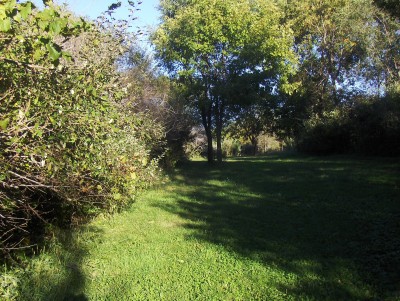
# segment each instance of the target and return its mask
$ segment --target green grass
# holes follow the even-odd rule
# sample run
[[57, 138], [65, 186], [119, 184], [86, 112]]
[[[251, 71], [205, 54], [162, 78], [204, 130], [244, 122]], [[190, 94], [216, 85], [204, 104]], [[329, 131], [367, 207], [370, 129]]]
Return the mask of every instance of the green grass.
[[191, 162], [183, 166], [172, 175], [170, 182], [143, 195], [128, 211], [109, 217], [100, 217], [75, 233], [60, 233], [59, 239], [54, 239], [48, 251], [30, 261], [24, 271], [6, 271], [2, 274], [3, 296], [6, 290], [19, 293], [18, 300], [400, 300], [400, 163], [394, 159], [379, 159], [339, 157], [271, 156], [230, 160], [221, 166], [210, 167], [204, 162]]

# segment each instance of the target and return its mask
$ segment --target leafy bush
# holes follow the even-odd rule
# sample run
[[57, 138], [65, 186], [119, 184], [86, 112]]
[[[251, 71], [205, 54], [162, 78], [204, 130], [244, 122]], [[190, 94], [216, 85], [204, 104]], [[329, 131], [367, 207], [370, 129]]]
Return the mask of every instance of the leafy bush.
[[241, 144], [238, 140], [230, 138], [226, 138], [228, 139], [224, 139], [222, 145], [223, 156], [226, 157], [234, 157], [239, 155], [240, 154]]
[[279, 151], [283, 150], [283, 145], [285, 145], [284, 142], [278, 140], [274, 135], [263, 133], [258, 138], [258, 152], [264, 154], [271, 151]]
[[18, 249], [31, 246], [37, 242], [37, 234], [42, 234], [47, 224], [70, 225], [101, 210], [115, 210], [124, 206], [132, 200], [136, 192], [154, 182], [157, 176], [157, 160], [150, 157], [151, 146], [163, 137], [156, 123], [140, 114], [133, 114], [125, 108], [125, 98], [121, 75], [117, 70], [115, 62], [126, 49], [126, 37], [131, 38], [123, 25], [111, 24], [105, 20], [101, 23], [88, 23], [65, 12], [51, 3], [42, 10], [37, 10], [31, 2], [19, 4], [12, 0], [2, 2], [0, 13], [0, 96], [2, 104], [0, 111], [0, 249], [6, 253]]
[[305, 122], [304, 128], [297, 142], [297, 146], [300, 151], [316, 154], [321, 154], [342, 153], [350, 150], [350, 134], [346, 118], [339, 109], [328, 113], [324, 114], [322, 118], [315, 117]]
[[190, 134], [190, 138], [184, 146], [184, 150], [186, 155], [188, 158], [205, 157], [207, 156], [207, 138], [204, 130], [202, 127], [194, 126], [191, 130]]
[[324, 114], [322, 118], [315, 117], [305, 122], [303, 130], [297, 138], [297, 146], [300, 151], [316, 154], [324, 154], [352, 152], [369, 155], [400, 155], [400, 104], [396, 95], [389, 95], [383, 98], [361, 98], [355, 101], [353, 105], [348, 107], [343, 107], [330, 113]]
[[393, 95], [388, 95], [384, 98], [380, 99], [368, 99], [359, 101], [354, 107], [350, 113], [352, 141], [354, 150], [358, 152], [373, 155], [400, 155], [400, 105], [399, 96]]

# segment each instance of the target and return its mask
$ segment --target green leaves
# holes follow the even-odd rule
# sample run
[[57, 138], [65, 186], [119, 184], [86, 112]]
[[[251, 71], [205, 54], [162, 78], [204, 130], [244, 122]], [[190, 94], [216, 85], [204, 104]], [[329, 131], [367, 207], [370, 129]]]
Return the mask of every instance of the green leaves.
[[7, 1], [2, 1], [6, 3], [2, 4], [5, 10], [9, 12], [13, 11], [15, 8], [16, 4], [16, 0], [5, 0]]
[[61, 55], [61, 51], [59, 47], [52, 43], [48, 43], [47, 45], [46, 43], [46, 47], [48, 51], [50, 59], [54, 62], [58, 60], [59, 59]]
[[11, 13], [14, 9], [14, 7], [16, 3], [15, 1], [5, 1], [7, 2], [1, 5], [0, 6], [0, 32], [8, 32], [11, 28]]
[[[177, 73], [183, 70], [196, 70], [195, 74], [221, 74], [226, 73], [228, 69], [247, 72], [245, 68], [264, 68], [269, 64], [268, 68], [276, 71], [274, 75], [288, 71], [277, 67], [286, 65], [280, 62], [286, 61], [288, 66], [291, 41], [284, 28], [279, 25], [283, 14], [272, 2], [258, 1], [220, 1], [202, 0], [191, 3], [187, 3], [183, 6], [176, 5], [174, 12], [167, 11], [174, 18], [165, 18], [165, 22], [161, 25], [153, 36], [153, 40], [159, 57], [163, 59], [166, 65], [171, 67], [171, 71]], [[164, 1], [163, 6], [170, 7], [172, 1]], [[263, 61], [268, 60], [267, 64]]]
[[34, 5], [29, 1], [21, 4], [17, 4], [16, 0], [10, 0], [6, 1], [2, 1], [2, 3], [0, 6], [0, 32], [7, 32], [11, 30], [12, 26], [12, 20], [19, 23], [22, 19], [26, 19], [31, 12]]
[[38, 13], [36, 17], [37, 23], [40, 28], [45, 31], [47, 31], [52, 34], [56, 33], [50, 29], [49, 28], [49, 27], [52, 23], [54, 29], [54, 23], [58, 22], [59, 18], [59, 15], [54, 9], [50, 8], [46, 8], [46, 9]]
[[50, 23], [49, 28], [50, 33], [54, 35], [57, 35], [62, 31], [63, 27], [62, 20], [55, 20]]
[[31, 14], [32, 10], [33, 7], [34, 9], [34, 5], [30, 2], [28, 2], [26, 3], [21, 5], [20, 12], [21, 16], [23, 19], [27, 19], [28, 15]]

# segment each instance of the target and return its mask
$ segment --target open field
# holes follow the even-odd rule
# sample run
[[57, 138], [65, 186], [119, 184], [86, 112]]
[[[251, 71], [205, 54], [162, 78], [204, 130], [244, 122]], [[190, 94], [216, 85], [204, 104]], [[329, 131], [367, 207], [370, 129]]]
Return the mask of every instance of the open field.
[[205, 162], [191, 162], [183, 165], [171, 175], [168, 182], [144, 194], [128, 211], [109, 217], [100, 217], [75, 233], [60, 233], [60, 237], [51, 242], [48, 250], [30, 261], [25, 271], [8, 271], [2, 275], [3, 294], [19, 292], [18, 300], [400, 300], [400, 165], [399, 160], [341, 157], [270, 156], [232, 159], [220, 166], [209, 167]]

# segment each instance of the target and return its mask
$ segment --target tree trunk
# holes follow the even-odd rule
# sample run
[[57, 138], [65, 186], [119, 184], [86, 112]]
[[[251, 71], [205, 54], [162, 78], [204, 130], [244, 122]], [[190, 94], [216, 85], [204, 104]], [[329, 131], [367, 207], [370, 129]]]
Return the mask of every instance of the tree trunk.
[[223, 112], [224, 108], [223, 99], [220, 97], [218, 97], [216, 103], [215, 111], [216, 125], [216, 129], [217, 149], [217, 161], [218, 163], [222, 163], [222, 136], [223, 116]]
[[205, 107], [207, 106], [203, 106], [201, 109], [201, 113], [202, 121], [206, 134], [207, 138], [207, 159], [210, 164], [214, 163], [213, 145], [212, 128], [212, 113], [211, 106]]
[[217, 162], [220, 163], [222, 162], [222, 130], [222, 126], [217, 124], [216, 132], [217, 144]]
[[257, 153], [258, 144], [258, 140], [257, 137], [252, 137], [251, 139], [251, 143], [253, 147], [253, 155], [255, 156]]
[[206, 130], [207, 142], [207, 160], [209, 164], [213, 164], [214, 162], [214, 155], [212, 133], [210, 130]]

